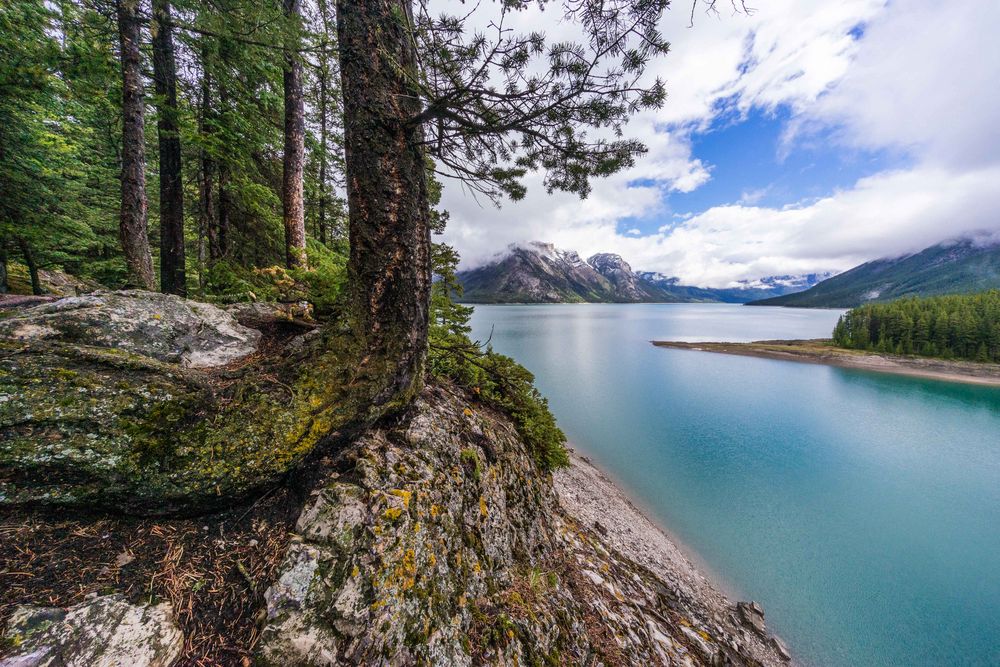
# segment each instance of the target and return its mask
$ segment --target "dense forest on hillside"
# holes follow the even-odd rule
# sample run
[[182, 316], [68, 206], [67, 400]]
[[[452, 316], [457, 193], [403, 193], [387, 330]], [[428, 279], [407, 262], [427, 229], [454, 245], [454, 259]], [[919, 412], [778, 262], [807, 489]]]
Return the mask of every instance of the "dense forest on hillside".
[[868, 304], [850, 310], [841, 317], [833, 333], [834, 342], [842, 347], [900, 354], [908, 354], [972, 360], [982, 362], [1000, 362], [1000, 289], [978, 294], [903, 299], [883, 304]]

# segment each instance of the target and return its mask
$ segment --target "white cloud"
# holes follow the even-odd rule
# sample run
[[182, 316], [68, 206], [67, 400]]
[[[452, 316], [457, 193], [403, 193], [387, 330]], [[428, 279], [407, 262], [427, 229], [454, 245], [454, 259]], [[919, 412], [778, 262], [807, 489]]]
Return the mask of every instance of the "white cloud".
[[[585, 201], [564, 194], [546, 195], [537, 177], [529, 179], [529, 197], [498, 210], [487, 204], [480, 207], [453, 184], [446, 187], [444, 204], [453, 213], [447, 239], [458, 247], [469, 267], [511, 242], [541, 239], [588, 254], [599, 251], [618, 251], [636, 267], [680, 276], [685, 282], [717, 286], [770, 274], [843, 270], [868, 259], [912, 251], [959, 234], [1000, 229], [1000, 131], [995, 119], [1000, 116], [1000, 58], [992, 57], [996, 50], [993, 28], [1000, 20], [1000, 3], [858, 0], [833, 3], [807, 0], [771, 0], [750, 18], [697, 16], [694, 29], [687, 29], [687, 13], [678, 4], [663, 28], [673, 45], [672, 53], [655, 64], [656, 73], [668, 81], [668, 101], [663, 109], [637, 117], [628, 130], [648, 143], [651, 150], [632, 170], [595, 183], [593, 194]], [[772, 208], [757, 206], [767, 191], [745, 191], [738, 202], [714, 208], [687, 219], [669, 210], [662, 201], [668, 191], [690, 192], [710, 180], [712, 167], [691, 154], [690, 132], [709, 124], [723, 105], [738, 112], [787, 105], [795, 113], [786, 137], [786, 151], [810, 137], [832, 137], [846, 148], [895, 149], [909, 155], [912, 168], [874, 175], [821, 199]], [[637, 238], [630, 230], [621, 234], [619, 221], [626, 218], [674, 220], [653, 234]], [[558, 31], [569, 30], [549, 13], [543, 18]], [[862, 24], [864, 37], [856, 41], [847, 33]]]

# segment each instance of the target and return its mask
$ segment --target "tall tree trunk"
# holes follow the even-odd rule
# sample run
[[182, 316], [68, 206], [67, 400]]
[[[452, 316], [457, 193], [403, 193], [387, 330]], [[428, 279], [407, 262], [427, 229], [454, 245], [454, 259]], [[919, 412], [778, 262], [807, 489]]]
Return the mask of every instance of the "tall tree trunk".
[[206, 36], [203, 42], [201, 49], [202, 73], [200, 92], [199, 133], [203, 145], [200, 152], [200, 167], [199, 226], [203, 234], [207, 236], [209, 260], [215, 261], [222, 256], [216, 220], [213, 194], [215, 165], [211, 155], [205, 145], [212, 130], [210, 120], [212, 110], [211, 103], [212, 73]]
[[[302, 62], [297, 55], [286, 45], [284, 76], [284, 145], [283, 190], [282, 194], [286, 252], [286, 263], [289, 268], [306, 266], [305, 245], [304, 189], [303, 182], [305, 155], [305, 130]], [[301, 0], [283, 0], [285, 14], [293, 29], [297, 31]]]
[[159, 148], [160, 186], [160, 287], [162, 292], [186, 297], [183, 189], [181, 170], [181, 148], [179, 132], [176, 86], [176, 67], [172, 37], [170, 0], [153, 0], [154, 23], [153, 28], [153, 66], [158, 112], [157, 124]]
[[28, 269], [33, 295], [42, 295], [44, 292], [41, 286], [38, 270], [30, 245], [25, 238], [19, 236], [18, 242], [21, 253]]
[[9, 292], [8, 275], [8, 257], [5, 239], [0, 238], [0, 294], [5, 294]]
[[145, 191], [144, 106], [139, 43], [140, 35], [140, 24], [136, 14], [138, 0], [117, 0], [117, 14], [121, 53], [123, 134], [121, 187], [120, 236], [131, 283], [148, 290], [156, 289], [147, 231], [147, 203]]
[[[218, 205], [216, 235], [218, 248], [218, 254], [217, 258], [226, 257], [229, 251], [230, 237], [230, 230], [232, 215], [231, 177], [230, 166], [225, 155], [215, 163], [218, 179]], [[230, 99], [224, 79], [220, 75], [219, 84], [219, 108], [222, 115], [221, 122], [228, 122], [227, 110], [229, 112]], [[224, 57], [221, 66], [226, 66]]]
[[412, 7], [409, 0], [373, 0], [369, 2], [338, 0], [337, 15], [345, 125], [346, 178], [348, 186], [350, 253], [348, 271], [353, 318], [372, 355], [390, 365], [389, 376], [381, 398], [387, 400], [400, 393], [416, 392], [422, 384], [427, 350], [428, 314], [431, 282], [429, 210], [425, 156], [421, 146], [422, 128], [410, 121], [421, 109], [408, 81], [417, 79], [417, 64], [410, 30], [401, 17], [412, 23]]
[[[327, 241], [326, 227], [327, 167], [328, 134], [327, 123], [327, 81], [329, 74], [329, 70], [325, 62], [320, 67], [320, 152], [318, 222], [320, 243], [325, 245]], [[325, 52], [322, 57], [326, 57]]]
[[230, 223], [232, 216], [232, 198], [230, 190], [231, 179], [229, 166], [224, 158], [218, 162], [218, 206], [216, 232], [216, 238], [218, 250], [216, 259], [228, 256], [229, 250]]

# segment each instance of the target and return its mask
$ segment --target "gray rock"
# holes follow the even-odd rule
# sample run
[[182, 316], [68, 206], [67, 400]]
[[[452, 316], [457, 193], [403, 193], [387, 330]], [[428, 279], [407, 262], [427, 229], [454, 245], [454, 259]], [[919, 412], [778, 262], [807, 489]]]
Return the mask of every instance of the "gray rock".
[[134, 514], [158, 515], [207, 510], [237, 501], [278, 481], [330, 433], [353, 421], [373, 421], [381, 410], [392, 408], [391, 400], [375, 405], [368, 393], [383, 391], [376, 373], [348, 386], [343, 382], [357, 355], [349, 335], [320, 331], [296, 344], [297, 359], [274, 352], [265, 373], [257, 372], [256, 358], [220, 369], [216, 366], [241, 359], [256, 350], [261, 333], [238, 324], [230, 314], [212, 305], [146, 292], [103, 293], [43, 304], [0, 321], [0, 505], [101, 507]]
[[202, 368], [227, 364], [247, 356], [256, 351], [261, 332], [240, 325], [232, 315], [213, 305], [188, 300], [175, 296], [135, 290], [114, 292], [104, 291], [83, 296], [69, 297], [38, 305], [0, 321], [0, 337], [23, 341], [56, 340], [130, 352], [185, 367]]
[[772, 636], [769, 641], [770, 646], [775, 650], [782, 660], [789, 661], [791, 660], [791, 655], [787, 648], [779, 638], [775, 636]]
[[742, 623], [764, 637], [767, 633], [765, 623], [763, 610], [757, 602], [753, 601], [749, 602], [737, 602], [737, 612]]
[[101, 597], [67, 609], [23, 606], [16, 608], [9, 620], [4, 639], [13, 647], [13, 653], [0, 660], [0, 667], [168, 667], [181, 655], [184, 644], [183, 635], [173, 621], [170, 605], [140, 606], [130, 604], [119, 595]]

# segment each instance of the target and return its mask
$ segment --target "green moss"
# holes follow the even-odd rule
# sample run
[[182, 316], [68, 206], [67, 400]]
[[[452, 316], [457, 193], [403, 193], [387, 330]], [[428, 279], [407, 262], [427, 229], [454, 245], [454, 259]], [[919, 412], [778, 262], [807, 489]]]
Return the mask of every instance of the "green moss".
[[465, 466], [471, 468], [473, 476], [476, 481], [480, 481], [481, 477], [481, 466], [479, 456], [477, 450], [470, 448], [465, 448], [460, 451], [460, 459]]
[[112, 506], [128, 512], [161, 513], [205, 508], [230, 502], [274, 482], [309, 455], [327, 436], [346, 426], [369, 424], [386, 412], [406, 404], [406, 396], [393, 396], [376, 406], [375, 397], [382, 392], [394, 365], [374, 358], [362, 363], [357, 343], [348, 336], [327, 331], [302, 353], [308, 363], [289, 362], [263, 374], [253, 369], [221, 392], [205, 373], [190, 371], [125, 352], [67, 344], [0, 344], [0, 394], [11, 397], [0, 403], [0, 469], [33, 482], [22, 486], [0, 481], [0, 502], [34, 502]]

